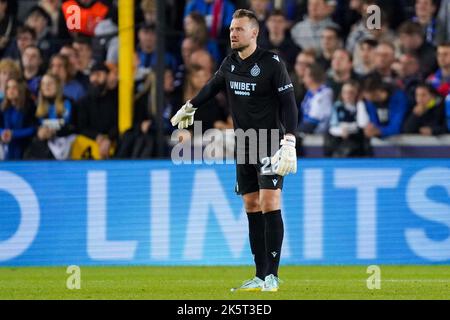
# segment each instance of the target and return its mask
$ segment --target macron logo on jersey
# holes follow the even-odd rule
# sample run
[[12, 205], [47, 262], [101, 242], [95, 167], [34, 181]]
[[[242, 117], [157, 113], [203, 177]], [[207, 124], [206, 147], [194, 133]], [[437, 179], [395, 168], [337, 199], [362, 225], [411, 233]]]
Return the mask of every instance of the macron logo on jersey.
[[230, 81], [230, 87], [233, 91], [234, 90], [235, 95], [244, 96], [250, 96], [250, 93], [255, 91], [256, 87], [256, 83], [249, 83], [233, 81]]
[[275, 60], [279, 62], [280, 62], [279, 56], [278, 55], [274, 55], [273, 58]]

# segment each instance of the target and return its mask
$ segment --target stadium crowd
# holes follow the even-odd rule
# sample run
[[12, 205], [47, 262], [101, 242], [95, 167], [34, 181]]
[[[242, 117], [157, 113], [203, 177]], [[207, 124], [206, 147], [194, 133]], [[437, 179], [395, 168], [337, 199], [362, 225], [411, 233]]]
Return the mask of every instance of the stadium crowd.
[[[168, 140], [173, 130], [169, 120], [182, 104], [196, 95], [218, 68], [222, 60], [229, 52], [228, 30], [235, 8], [249, 8], [255, 12], [260, 22], [259, 46], [273, 51], [283, 59], [291, 75], [299, 111], [298, 137], [308, 134], [324, 135], [324, 153], [330, 157], [370, 156], [370, 138], [383, 138], [400, 134], [441, 135], [450, 131], [450, 0], [226, 0], [210, 0], [166, 1], [166, 42], [163, 120], [156, 122], [155, 75], [158, 18], [155, 0], [135, 0], [136, 38], [134, 112], [132, 128], [121, 135], [118, 129], [118, 20], [117, 1], [83, 0], [30, 0], [20, 1], [0, 0], [0, 159], [10, 160], [29, 159], [71, 159], [154, 158], [161, 147], [168, 152]], [[219, 95], [196, 113], [196, 120], [202, 120], [202, 131], [212, 128], [227, 129], [234, 127], [224, 95]], [[378, 28], [368, 27], [374, 12], [367, 9], [372, 5], [378, 5], [381, 10]], [[74, 5], [80, 10], [81, 24], [75, 29], [68, 28]], [[157, 141], [158, 123], [162, 123], [167, 141]]]

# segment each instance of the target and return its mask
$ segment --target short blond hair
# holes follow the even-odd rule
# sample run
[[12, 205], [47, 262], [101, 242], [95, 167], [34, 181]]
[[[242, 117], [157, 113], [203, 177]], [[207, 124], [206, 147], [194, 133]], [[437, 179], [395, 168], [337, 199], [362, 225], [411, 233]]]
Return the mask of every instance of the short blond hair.
[[250, 10], [244, 9], [239, 9], [235, 11], [233, 15], [233, 19], [245, 18], [246, 17], [249, 19], [255, 28], [259, 29], [259, 23], [257, 18], [254, 12]]
[[11, 78], [18, 80], [22, 78], [22, 75], [21, 70], [18, 64], [13, 60], [9, 58], [5, 58], [5, 59], [0, 60], [0, 72], [9, 72], [11, 75], [10, 79]]
[[147, 12], [156, 11], [156, 4], [154, 0], [142, 0], [140, 6], [140, 7], [143, 12]]

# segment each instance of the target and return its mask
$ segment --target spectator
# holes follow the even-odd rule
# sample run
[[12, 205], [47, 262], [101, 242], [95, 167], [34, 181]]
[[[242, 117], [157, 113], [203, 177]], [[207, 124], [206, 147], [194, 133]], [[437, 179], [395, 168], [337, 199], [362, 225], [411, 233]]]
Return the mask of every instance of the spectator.
[[250, 3], [249, 10], [253, 11], [255, 14], [257, 18], [260, 23], [260, 27], [264, 27], [264, 25], [269, 16], [270, 2], [269, 0], [249, 0], [248, 2]]
[[93, 54], [94, 60], [99, 61], [105, 61], [106, 63], [110, 63], [117, 64], [118, 62], [119, 41], [118, 32], [118, 17], [116, 13], [113, 17], [105, 19], [98, 23], [94, 31], [94, 36], [92, 40]]
[[105, 64], [109, 72], [107, 78], [106, 86], [107, 90], [112, 90], [110, 91], [118, 90], [119, 80], [119, 73], [118, 64], [109, 63], [105, 62], [104, 64]]
[[359, 42], [357, 51], [360, 53], [354, 55], [354, 71], [361, 76], [365, 76], [370, 73], [374, 71], [375, 66], [374, 64], [376, 47], [378, 46], [378, 42], [375, 40], [367, 38]]
[[[205, 107], [197, 110], [196, 117], [197, 120], [202, 121], [202, 127], [203, 133], [209, 129], [215, 128], [216, 122], [225, 122], [230, 121], [228, 110], [220, 104], [219, 100], [215, 97], [207, 103]], [[212, 72], [200, 65], [192, 65], [185, 87], [183, 101], [188, 101], [195, 97], [206, 84], [212, 76]]]
[[[76, 35], [79, 34], [90, 37], [94, 36], [94, 31], [98, 23], [106, 18], [110, 12], [110, 7], [102, 1], [96, 0], [69, 0], [62, 3], [62, 10], [66, 23], [69, 32]], [[73, 22], [78, 20], [74, 18], [73, 7], [74, 6], [79, 8], [79, 19], [80, 25], [78, 26]]]
[[347, 38], [346, 47], [347, 51], [352, 52], [357, 48], [358, 43], [364, 39], [370, 38], [371, 34], [367, 26], [368, 12], [367, 10], [369, 6], [376, 4], [376, 0], [350, 0], [350, 9], [354, 10], [354, 11], [358, 12], [361, 17], [361, 19], [353, 26], [351, 31]]
[[228, 39], [228, 30], [232, 20], [232, 16], [235, 10], [235, 5], [229, 0], [191, 0], [187, 2], [185, 9], [184, 17], [195, 11], [205, 17], [209, 35], [212, 40], [223, 40]]
[[[272, 0], [272, 7], [273, 9], [282, 10], [282, 11], [288, 22], [289, 28], [297, 21], [301, 19], [302, 18], [300, 13], [302, 10], [297, 0], [286, 0], [282, 1]], [[302, 4], [305, 1], [301, 1]]]
[[[370, 39], [374, 40], [377, 44], [384, 43], [389, 43], [394, 49], [394, 53], [395, 57], [400, 54], [400, 49], [398, 46], [398, 40], [395, 34], [389, 27], [389, 22], [387, 17], [385, 13], [381, 11], [381, 19], [380, 17], [381, 27], [376, 29], [368, 30], [368, 35], [364, 37], [362, 41], [367, 40], [365, 39]], [[360, 65], [362, 59], [360, 49], [359, 42], [358, 42], [353, 53], [353, 59], [356, 66]]]
[[181, 53], [182, 63], [178, 65], [177, 70], [175, 74], [175, 82], [174, 84], [176, 88], [182, 87], [185, 80], [187, 69], [190, 64], [191, 56], [193, 52], [201, 49], [201, 44], [193, 37], [185, 37], [182, 42], [181, 47]]
[[18, 160], [22, 159], [24, 150], [29, 144], [36, 131], [36, 123], [34, 115], [35, 111], [35, 106], [27, 94], [26, 83], [12, 78], [7, 81], [5, 98], [0, 107], [0, 148], [3, 148], [5, 160]]
[[93, 58], [93, 51], [91, 41], [89, 38], [83, 37], [79, 37], [74, 40], [73, 44], [73, 48], [76, 50], [79, 61], [78, 70], [85, 75], [89, 76], [91, 72], [91, 69], [95, 63], [95, 61]]
[[12, 78], [18, 80], [22, 77], [20, 69], [18, 65], [11, 59], [4, 59], [0, 60], [0, 104], [3, 99], [5, 94], [7, 81]]
[[3, 57], [8, 57], [19, 63], [22, 55], [25, 48], [31, 45], [37, 45], [36, 35], [35, 30], [27, 26], [22, 26], [18, 27], [15, 41], [11, 41], [7, 48], [5, 50]]
[[357, 75], [354, 73], [353, 68], [351, 53], [350, 53], [344, 49], [339, 49], [334, 52], [332, 59], [332, 63], [331, 68], [328, 74], [328, 79], [327, 84], [333, 91], [333, 96], [337, 98], [341, 95], [341, 91], [343, 84], [351, 80], [357, 80]]
[[192, 12], [185, 17], [183, 26], [184, 28], [184, 32], [186, 37], [192, 37], [195, 41], [199, 43], [200, 47], [205, 47], [213, 57], [216, 63], [221, 61], [225, 51], [221, 52], [221, 50], [217, 41], [209, 38], [205, 17], [197, 12]]
[[191, 56], [190, 60], [190, 64], [189, 68], [194, 65], [199, 65], [203, 68], [207, 70], [207, 72], [214, 72], [215, 68], [215, 66], [214, 61], [212, 57], [206, 50], [200, 49], [201, 50], [194, 51]]
[[42, 77], [39, 93], [36, 114], [39, 126], [37, 130], [37, 135], [33, 140], [28, 150], [25, 151], [24, 159], [53, 159], [64, 160], [68, 158], [73, 139], [74, 128], [72, 123], [73, 117], [72, 103], [63, 97], [63, 87], [61, 81], [55, 76], [48, 73]]
[[69, 70], [71, 73], [71, 77], [79, 82], [87, 92], [89, 85], [89, 76], [80, 71], [81, 69], [81, 65], [78, 53], [76, 49], [70, 44], [65, 44], [60, 50], [59, 54], [66, 56], [69, 60], [70, 66]]
[[437, 28], [435, 16], [437, 9], [437, 4], [436, 0], [415, 0], [415, 15], [412, 19], [413, 22], [419, 23], [422, 28], [425, 39], [428, 44], [436, 45], [436, 26]]
[[17, 25], [17, 21], [14, 15], [10, 13], [9, 7], [8, 0], [0, 0], [0, 56], [2, 55], [4, 50], [10, 41], [16, 33]]
[[438, 46], [437, 51], [437, 58], [439, 69], [433, 74], [428, 78], [428, 82], [430, 82], [433, 87], [445, 98], [450, 92], [450, 42], [446, 42]]
[[65, 19], [62, 11], [61, 0], [40, 0], [38, 5], [45, 10], [51, 19], [50, 28], [50, 34], [59, 41], [59, 44], [63, 44], [62, 42], [70, 38], [70, 36], [67, 28]]
[[440, 5], [439, 11], [437, 17], [437, 26], [436, 35], [437, 43], [440, 44], [450, 41], [450, 0], [441, 0]]
[[[212, 56], [204, 49], [195, 49], [200, 46], [194, 42], [190, 43], [192, 44], [187, 43], [187, 47], [184, 48], [183, 58], [185, 65], [180, 66], [178, 70], [176, 75], [175, 88], [176, 92], [181, 95], [184, 89], [183, 88], [186, 83], [188, 76], [188, 74], [193, 66], [200, 66], [206, 70], [207, 72], [212, 74], [215, 70], [215, 63]], [[190, 50], [195, 50], [189, 54]], [[182, 43], [186, 46], [186, 42]]]
[[306, 67], [315, 63], [316, 56], [314, 49], [310, 49], [302, 52], [297, 55], [294, 71], [290, 76], [293, 84], [297, 105], [300, 105], [304, 98], [306, 94], [307, 90], [304, 84], [304, 78]]
[[322, 32], [320, 44], [321, 44], [321, 53], [317, 59], [317, 63], [318, 63], [322, 66], [324, 70], [328, 70], [331, 66], [331, 62], [333, 55], [337, 49], [342, 48], [342, 41], [340, 37], [340, 30], [334, 27], [326, 27]]
[[63, 86], [63, 93], [65, 97], [69, 98], [75, 102], [83, 98], [87, 94], [84, 88], [77, 80], [72, 77], [73, 74], [72, 67], [69, 60], [66, 56], [60, 54], [56, 54], [51, 58], [49, 68], [49, 72], [59, 78]]
[[270, 13], [266, 23], [268, 34], [267, 32], [267, 37], [260, 37], [260, 46], [273, 52], [277, 54], [285, 61], [288, 71], [292, 71], [295, 61], [296, 57], [300, 50], [295, 44], [290, 37], [290, 35], [286, 32], [288, 27], [287, 21], [282, 11], [280, 10], [275, 10]]
[[291, 31], [291, 35], [294, 42], [298, 46], [303, 49], [313, 48], [320, 53], [320, 38], [324, 29], [329, 26], [338, 27], [330, 18], [331, 12], [331, 7], [326, 0], [308, 0], [308, 15], [304, 20], [294, 25]]
[[432, 45], [425, 41], [422, 28], [420, 24], [411, 21], [407, 21], [401, 25], [398, 31], [399, 35], [401, 52], [406, 53], [412, 53], [418, 56], [420, 63], [422, 75], [423, 74], [427, 76], [436, 71], [437, 66], [436, 61], [436, 56], [435, 49]]
[[384, 16], [387, 22], [388, 27], [396, 30], [400, 25], [402, 23], [410, 16], [414, 9], [414, 3], [413, 5], [414, 0], [398, 0], [394, 1], [390, 0], [377, 0], [376, 3], [381, 9], [382, 13], [382, 16]]
[[140, 8], [143, 14], [144, 20], [146, 24], [156, 24], [157, 22], [157, 8], [155, 0], [142, 0], [140, 4]]
[[[176, 112], [178, 107], [181, 106], [181, 93], [177, 91], [174, 85], [174, 77], [173, 72], [170, 68], [166, 68], [165, 72], [164, 83], [165, 99], [165, 103], [163, 111], [163, 118], [164, 134], [167, 136], [171, 134], [174, 130], [174, 128], [171, 123], [170, 120]], [[156, 104], [152, 103], [153, 108], [155, 108]]]
[[304, 78], [304, 83], [308, 91], [301, 105], [299, 112], [300, 117], [299, 124], [299, 132], [306, 134], [322, 134], [327, 131], [333, 103], [333, 91], [325, 85], [326, 79], [326, 74], [319, 64], [314, 64], [306, 67]]
[[363, 103], [358, 101], [359, 93], [359, 85], [357, 81], [349, 80], [343, 86], [340, 97], [333, 107], [330, 123], [330, 127], [328, 132], [325, 136], [324, 152], [326, 156], [338, 158], [363, 156], [365, 154], [364, 147], [364, 137], [357, 123], [357, 105]]
[[77, 106], [77, 130], [80, 135], [75, 140], [72, 152], [72, 159], [93, 159], [97, 160], [110, 158], [114, 154], [119, 132], [118, 129], [118, 95], [117, 88], [108, 88], [107, 84], [109, 72], [108, 67], [102, 63], [97, 63], [93, 68], [90, 77], [91, 87], [86, 96], [80, 100]]
[[445, 117], [445, 111], [444, 100], [430, 84], [421, 84], [416, 87], [415, 96], [416, 104], [404, 123], [403, 130], [404, 133], [412, 134], [416, 134], [418, 133], [425, 136], [439, 135], [447, 132]]
[[194, 37], [203, 44], [207, 42], [209, 38], [208, 29], [205, 17], [198, 12], [194, 11], [185, 16], [183, 20], [183, 30], [186, 37]]
[[407, 109], [407, 99], [404, 93], [390, 84], [383, 82], [378, 74], [369, 77], [365, 80], [363, 94], [364, 98], [366, 101], [366, 109], [369, 123], [364, 128], [364, 133], [366, 137], [370, 139], [375, 137], [384, 138], [401, 133], [400, 132]]
[[[153, 158], [157, 156], [157, 151], [160, 143], [163, 143], [163, 149], [167, 148], [165, 141], [159, 141], [156, 139], [157, 135], [157, 126], [155, 119], [156, 112], [155, 107], [156, 103], [155, 99], [154, 90], [156, 90], [155, 75], [153, 72], [147, 78], [144, 90], [135, 96], [135, 107], [133, 117], [133, 127], [124, 134], [118, 147], [117, 158], [130, 158], [134, 159]], [[166, 139], [172, 133], [174, 129], [170, 122], [170, 118], [175, 114], [176, 108], [181, 105], [181, 97], [175, 93], [174, 78], [172, 69], [166, 67], [164, 77], [164, 93], [165, 91], [162, 125], [163, 123], [163, 132]]]
[[[261, 45], [261, 41], [265, 38], [267, 39], [268, 35], [267, 34], [268, 31], [266, 22], [267, 22], [269, 16], [270, 2], [269, 0], [249, 0], [249, 10], [253, 11], [255, 14], [259, 23], [260, 31], [259, 30], [258, 44]], [[284, 18], [284, 13], [282, 13], [282, 14]]]
[[394, 45], [388, 42], [382, 42], [378, 44], [378, 45], [375, 51], [374, 67], [374, 71], [372, 73], [380, 76], [383, 82], [389, 83], [393, 85], [397, 84], [398, 76], [393, 69], [393, 65], [395, 61], [395, 49]]
[[39, 87], [42, 76], [43, 59], [42, 54], [38, 46], [31, 45], [24, 50], [22, 57], [22, 61], [23, 76], [27, 83], [28, 89], [31, 93], [34, 100], [36, 100], [38, 95]]
[[44, 57], [48, 57], [60, 50], [55, 42], [55, 38], [51, 35], [50, 30], [52, 21], [50, 16], [42, 7], [38, 6], [33, 6], [30, 10], [25, 21], [25, 24], [34, 30], [36, 35], [37, 45], [42, 52]]
[[381, 25], [380, 28], [375, 28], [369, 29], [369, 33], [370, 33], [369, 37], [380, 42], [388, 42], [394, 45], [396, 52], [400, 51], [399, 50], [397, 46], [397, 37], [395, 33], [390, 27], [388, 17], [386, 13], [382, 11], [381, 10], [380, 17], [380, 21]]
[[419, 60], [417, 56], [413, 54], [403, 54], [398, 60], [398, 68], [397, 73], [399, 76], [399, 85], [400, 87], [408, 97], [408, 105], [410, 106], [414, 105], [415, 101], [415, 91], [418, 84], [423, 81], [423, 78], [420, 71], [420, 64]]
[[352, 10], [351, 7], [360, 5], [360, 0], [338, 0], [334, 2], [336, 3], [336, 7], [332, 16], [333, 21], [340, 26], [343, 39], [346, 39], [353, 25], [358, 22], [361, 17], [354, 7]]
[[[146, 72], [142, 70], [143, 74], [149, 73], [150, 70], [156, 68], [157, 58], [156, 51], [157, 37], [155, 27], [154, 25], [148, 25], [144, 24], [139, 28], [138, 35], [138, 44], [137, 55], [139, 62], [139, 68], [148, 71]], [[171, 67], [174, 72], [177, 66], [176, 60], [172, 54], [166, 52], [165, 57], [165, 64]]]

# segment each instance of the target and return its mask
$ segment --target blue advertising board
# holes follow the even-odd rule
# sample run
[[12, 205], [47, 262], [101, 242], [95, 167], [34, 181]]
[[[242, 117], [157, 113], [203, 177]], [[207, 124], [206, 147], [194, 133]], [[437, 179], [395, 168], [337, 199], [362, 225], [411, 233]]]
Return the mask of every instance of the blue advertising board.
[[[234, 193], [235, 177], [235, 165], [175, 165], [169, 161], [111, 161], [107, 162], [5, 162], [0, 164], [0, 266], [81, 265], [247, 265], [253, 263], [248, 240], [247, 219], [241, 198]], [[450, 264], [450, 163], [447, 159], [421, 160], [378, 160], [299, 160], [299, 173], [286, 178], [283, 191], [282, 208], [285, 225], [285, 239], [281, 262], [286, 265], [365, 264]]]

